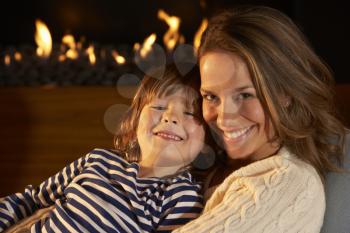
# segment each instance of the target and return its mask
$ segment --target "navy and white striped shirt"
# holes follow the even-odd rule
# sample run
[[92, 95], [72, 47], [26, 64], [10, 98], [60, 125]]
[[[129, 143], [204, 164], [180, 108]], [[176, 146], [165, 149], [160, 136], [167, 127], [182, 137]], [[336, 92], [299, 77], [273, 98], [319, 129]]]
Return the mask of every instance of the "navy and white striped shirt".
[[55, 207], [43, 221], [36, 222], [31, 228], [31, 232], [168, 232], [186, 223], [199, 215], [203, 207], [203, 199], [200, 194], [200, 186], [196, 184], [189, 172], [184, 172], [174, 177], [166, 178], [137, 178], [139, 167], [138, 163], [128, 163], [112, 151], [100, 149], [94, 150], [67, 166], [60, 172], [51, 177], [36, 188], [28, 186], [23, 193], [18, 193], [8, 196], [0, 202], [0, 231], [4, 230], [19, 220], [31, 215], [36, 209], [54, 205]]

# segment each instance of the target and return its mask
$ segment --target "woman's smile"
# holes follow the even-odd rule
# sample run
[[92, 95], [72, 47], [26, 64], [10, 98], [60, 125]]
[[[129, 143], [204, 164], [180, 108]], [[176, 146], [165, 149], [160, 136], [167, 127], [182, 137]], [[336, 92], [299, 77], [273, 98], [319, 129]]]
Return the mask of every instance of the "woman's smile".
[[222, 131], [223, 136], [224, 140], [228, 143], [233, 143], [238, 142], [242, 140], [243, 140], [248, 137], [254, 126], [254, 125], [251, 126], [242, 128], [237, 130], [229, 131]]

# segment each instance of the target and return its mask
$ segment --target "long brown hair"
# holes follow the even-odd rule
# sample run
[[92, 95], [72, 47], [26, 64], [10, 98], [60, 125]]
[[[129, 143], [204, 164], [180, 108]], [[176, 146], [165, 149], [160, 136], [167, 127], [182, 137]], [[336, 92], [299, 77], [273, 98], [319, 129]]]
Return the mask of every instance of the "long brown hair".
[[291, 19], [279, 11], [268, 7], [256, 6], [242, 6], [228, 11], [222, 12], [211, 19], [207, 29], [204, 33], [199, 51], [199, 58], [208, 52], [215, 50], [221, 50], [237, 54], [246, 62], [260, 101], [267, 115], [271, 120], [276, 133], [274, 140], [278, 140], [293, 153], [303, 160], [311, 164], [319, 173], [323, 179], [327, 171], [341, 171], [340, 165], [342, 164], [344, 155], [344, 141], [346, 130], [343, 124], [337, 119], [334, 101], [334, 83], [331, 71], [314, 52], [305, 37]]
[[167, 66], [163, 75], [157, 78], [147, 75], [145, 75], [138, 88], [132, 102], [130, 107], [124, 115], [115, 134], [114, 141], [114, 146], [128, 162], [139, 162], [141, 158], [140, 148], [137, 140], [136, 133], [139, 122], [139, 118], [142, 110], [147, 104], [151, 102], [153, 98], [167, 96], [172, 94], [179, 90], [184, 90], [188, 102], [186, 104], [193, 107], [196, 117], [200, 123], [204, 122], [201, 109], [201, 101], [199, 92], [200, 80], [198, 67], [197, 65], [184, 75], [180, 74], [180, 73], [174, 64]]

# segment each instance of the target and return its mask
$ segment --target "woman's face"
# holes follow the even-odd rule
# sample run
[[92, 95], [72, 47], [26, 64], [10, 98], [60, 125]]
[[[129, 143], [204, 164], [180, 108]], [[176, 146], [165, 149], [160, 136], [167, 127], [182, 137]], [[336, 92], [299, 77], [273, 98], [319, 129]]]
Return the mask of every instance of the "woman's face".
[[214, 133], [217, 143], [221, 145], [231, 159], [258, 160], [275, 153], [279, 149], [268, 141], [274, 134], [271, 124], [265, 113], [252, 82], [248, 68], [244, 61], [238, 56], [232, 53], [218, 51], [204, 53], [200, 60], [201, 84], [201, 93], [203, 97], [203, 114], [204, 118]]

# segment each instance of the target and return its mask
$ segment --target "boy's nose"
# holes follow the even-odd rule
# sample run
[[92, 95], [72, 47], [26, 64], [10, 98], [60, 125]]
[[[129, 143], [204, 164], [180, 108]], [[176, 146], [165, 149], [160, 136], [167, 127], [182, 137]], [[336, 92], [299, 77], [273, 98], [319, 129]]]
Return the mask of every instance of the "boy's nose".
[[172, 120], [167, 119], [169, 118], [164, 118], [164, 122], [167, 123], [171, 122], [169, 123], [177, 124], [177, 120], [172, 119]]
[[169, 111], [165, 112], [164, 111], [163, 118], [163, 122], [168, 123], [178, 124], [179, 120], [176, 114], [172, 111], [171, 112]]

